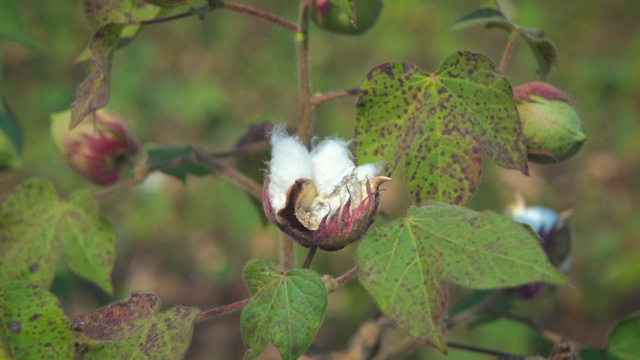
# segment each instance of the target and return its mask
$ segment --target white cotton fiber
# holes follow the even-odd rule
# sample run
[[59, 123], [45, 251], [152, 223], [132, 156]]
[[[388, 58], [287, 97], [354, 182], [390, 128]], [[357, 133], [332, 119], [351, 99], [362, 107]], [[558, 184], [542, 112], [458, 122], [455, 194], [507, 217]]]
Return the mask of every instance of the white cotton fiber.
[[312, 179], [313, 175], [311, 157], [305, 146], [301, 144], [298, 138], [290, 136], [287, 134], [284, 126], [275, 126], [271, 134], [272, 155], [269, 168], [270, 172], [269, 196], [273, 210], [277, 213], [280, 210], [285, 206], [287, 192], [289, 188], [298, 179], [303, 178]]
[[320, 195], [326, 195], [334, 191], [336, 187], [342, 183], [344, 177], [353, 171], [355, 167], [350, 154], [347, 141], [339, 139], [328, 139], [318, 144], [311, 152], [311, 161], [313, 165], [313, 178]]
[[381, 168], [381, 166], [376, 164], [365, 164], [357, 167], [356, 172], [357, 180], [360, 181], [371, 179], [379, 175]]

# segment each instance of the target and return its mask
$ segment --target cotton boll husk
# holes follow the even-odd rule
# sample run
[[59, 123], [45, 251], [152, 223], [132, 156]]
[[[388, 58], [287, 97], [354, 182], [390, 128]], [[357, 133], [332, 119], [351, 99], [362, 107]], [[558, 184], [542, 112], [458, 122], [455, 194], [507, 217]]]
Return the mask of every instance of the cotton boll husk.
[[298, 138], [290, 136], [287, 134], [284, 126], [276, 126], [272, 132], [271, 137], [272, 151], [269, 177], [270, 181], [269, 186], [269, 198], [273, 208], [276, 213], [285, 206], [287, 192], [297, 179], [303, 178], [312, 179], [313, 175], [311, 157], [305, 146], [301, 144]]
[[348, 142], [340, 139], [329, 139], [322, 142], [311, 151], [311, 158], [313, 166], [313, 178], [320, 195], [326, 195], [332, 193], [336, 187], [340, 185], [344, 177], [348, 175], [355, 168], [348, 146]]

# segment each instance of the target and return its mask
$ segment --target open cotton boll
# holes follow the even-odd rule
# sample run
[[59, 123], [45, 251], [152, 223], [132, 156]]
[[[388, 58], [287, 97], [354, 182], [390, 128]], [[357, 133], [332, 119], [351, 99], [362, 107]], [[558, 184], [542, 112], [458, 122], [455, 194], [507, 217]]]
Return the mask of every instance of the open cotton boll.
[[303, 178], [311, 179], [313, 175], [311, 157], [305, 146], [301, 144], [298, 138], [289, 136], [283, 126], [279, 126], [274, 128], [271, 134], [272, 156], [271, 154], [270, 170], [269, 197], [272, 206], [276, 213], [285, 206], [288, 188], [298, 179]]
[[363, 164], [365, 165], [358, 166], [356, 170], [356, 175], [358, 180], [360, 181], [372, 179], [374, 177], [379, 175], [381, 168], [381, 166], [376, 164]]
[[348, 148], [348, 142], [340, 139], [329, 139], [322, 142], [311, 151], [311, 158], [313, 166], [313, 179], [320, 195], [326, 195], [334, 191], [337, 186], [341, 184], [343, 178], [356, 168], [351, 158], [351, 154]]

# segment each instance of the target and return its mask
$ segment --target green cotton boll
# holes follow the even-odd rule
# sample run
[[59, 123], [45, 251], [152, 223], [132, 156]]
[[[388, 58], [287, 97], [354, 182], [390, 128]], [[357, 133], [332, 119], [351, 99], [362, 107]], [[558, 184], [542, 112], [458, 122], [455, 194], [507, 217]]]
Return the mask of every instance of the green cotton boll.
[[381, 12], [383, 5], [381, 0], [355, 0], [355, 10], [357, 27], [354, 27], [349, 17], [340, 7], [336, 5], [336, 1], [326, 0], [312, 0], [311, 19], [322, 29], [332, 32], [347, 35], [357, 35], [362, 34], [369, 30], [376, 22]]
[[556, 163], [566, 160], [579, 151], [586, 139], [586, 135], [580, 115], [574, 102], [568, 95], [548, 84], [541, 82], [532, 82], [516, 87], [514, 91], [518, 110], [527, 144], [528, 156], [529, 161], [544, 164]]
[[15, 169], [21, 167], [23, 163], [18, 147], [14, 140], [4, 131], [0, 131], [0, 170]]

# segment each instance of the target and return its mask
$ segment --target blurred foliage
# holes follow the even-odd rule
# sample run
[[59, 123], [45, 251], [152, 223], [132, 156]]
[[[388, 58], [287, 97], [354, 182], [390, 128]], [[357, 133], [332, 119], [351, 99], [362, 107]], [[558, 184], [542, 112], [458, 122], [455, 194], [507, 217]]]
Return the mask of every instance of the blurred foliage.
[[[559, 289], [539, 317], [544, 326], [582, 344], [603, 348], [612, 325], [640, 304], [640, 201], [640, 125], [640, 71], [640, 27], [636, 26], [640, 3], [634, 0], [534, 1], [500, 1], [505, 13], [521, 25], [543, 29], [559, 50], [559, 65], [547, 81], [572, 95], [580, 105], [588, 139], [579, 154], [559, 165], [532, 166], [530, 178], [486, 164], [482, 183], [470, 207], [500, 211], [520, 192], [530, 205], [540, 204], [558, 211], [572, 208], [577, 242], [569, 275], [572, 286]], [[109, 107], [127, 118], [142, 142], [173, 146], [197, 145], [212, 151], [230, 150], [249, 125], [266, 120], [296, 125], [298, 100], [294, 42], [289, 32], [241, 14], [217, 10], [200, 21], [196, 17], [146, 27], [133, 42], [115, 53]], [[115, 224], [118, 232], [116, 267], [113, 275], [115, 298], [122, 298], [134, 290], [147, 289], [159, 295], [165, 308], [178, 304], [206, 309], [245, 298], [248, 294], [241, 277], [243, 265], [251, 258], [277, 259], [278, 232], [271, 226], [263, 227], [260, 212], [241, 189], [216, 176], [189, 177], [186, 184], [163, 175], [154, 175], [139, 187], [105, 200], [102, 213]], [[67, 109], [74, 98], [75, 87], [84, 77], [82, 66], [72, 63], [87, 45], [91, 32], [77, 1], [56, 0], [47, 6], [33, 6], [33, 1], [17, 2], [29, 33], [42, 49], [29, 48], [0, 39], [2, 70], [0, 93], [11, 105], [25, 132], [24, 168], [0, 175], [0, 195], [4, 196], [23, 180], [35, 175], [50, 178], [62, 196], [91, 185], [67, 169], [49, 137], [49, 114]], [[387, 1], [377, 24], [361, 37], [344, 37], [312, 27], [310, 43], [313, 92], [325, 92], [358, 86], [369, 69], [385, 61], [411, 61], [432, 72], [447, 53], [462, 49], [483, 53], [499, 62], [508, 34], [503, 31], [474, 29], [450, 32], [451, 22], [481, 5], [482, 1], [415, 0]], [[369, 296], [355, 282], [330, 295], [327, 317], [311, 347], [323, 350], [343, 347], [357, 326], [376, 312]], [[452, 339], [523, 354], [548, 352], [551, 346], [525, 326], [501, 320], [478, 330], [453, 332]], [[198, 325], [187, 358], [239, 358], [243, 352], [238, 314]], [[60, 270], [52, 289], [61, 299], [67, 313], [72, 317], [114, 300], [68, 271]], [[322, 105], [317, 111], [316, 134], [353, 137], [354, 97]], [[535, 61], [525, 43], [519, 40], [506, 73], [514, 85], [537, 79]], [[340, 252], [318, 254], [313, 266], [319, 273], [339, 274], [354, 265], [353, 247]], [[385, 214], [400, 215], [410, 200], [404, 188], [393, 183], [383, 195], [382, 204]], [[294, 21], [298, 9], [292, 2], [242, 1]], [[469, 353], [451, 349], [449, 359], [471, 359]], [[432, 351], [423, 350], [413, 358], [437, 358]], [[305, 251], [299, 249], [300, 264]]]

